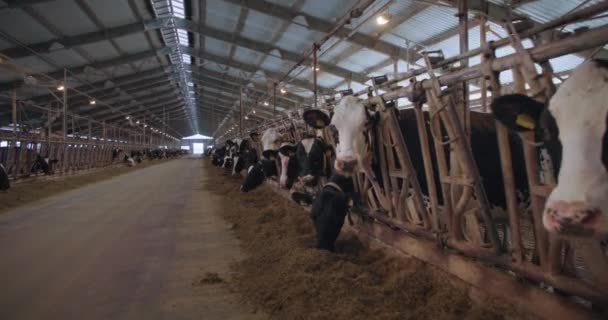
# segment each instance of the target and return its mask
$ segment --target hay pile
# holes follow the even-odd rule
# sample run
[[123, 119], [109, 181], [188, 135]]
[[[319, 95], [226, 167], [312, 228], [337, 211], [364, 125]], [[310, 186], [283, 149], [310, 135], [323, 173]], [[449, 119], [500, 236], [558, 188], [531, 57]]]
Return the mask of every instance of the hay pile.
[[228, 281], [234, 290], [239, 292], [247, 303], [257, 306], [275, 318], [284, 319], [462, 319], [519, 319], [512, 309], [496, 301], [486, 301], [481, 306], [470, 301], [465, 284], [415, 259], [389, 257], [380, 252], [365, 249], [357, 239], [341, 237], [338, 241], [335, 254], [315, 249], [313, 228], [307, 212], [291, 202], [278, 196], [266, 186], [249, 193], [240, 193], [239, 186], [241, 179], [226, 176], [223, 171], [212, 166], [207, 161], [203, 167], [206, 177], [205, 186], [206, 190], [225, 197], [224, 217], [231, 225], [249, 257], [233, 266], [236, 276]]

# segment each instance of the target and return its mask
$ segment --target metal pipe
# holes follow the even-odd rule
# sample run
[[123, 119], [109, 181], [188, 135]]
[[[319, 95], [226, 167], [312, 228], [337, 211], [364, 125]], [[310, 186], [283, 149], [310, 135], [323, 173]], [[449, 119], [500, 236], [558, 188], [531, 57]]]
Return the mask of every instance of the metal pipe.
[[17, 135], [17, 91], [15, 87], [12, 91], [12, 96], [11, 100], [12, 104], [12, 117], [13, 129], [13, 133], [16, 137]]
[[[608, 1], [604, 1], [588, 7], [535, 27], [523, 31], [520, 35], [521, 38], [528, 38], [534, 35], [556, 27], [578, 21], [582, 19], [595, 16], [608, 10]], [[444, 60], [436, 65], [437, 68], [449, 65], [458, 61], [478, 55], [482, 53], [482, 47], [468, 51], [467, 53], [458, 55]], [[423, 67], [404, 74], [383, 84], [382, 87], [386, 87], [396, 83], [427, 72], [429, 68]], [[510, 40], [506, 38], [489, 43], [490, 49], [496, 49], [510, 44]], [[569, 50], [567, 53], [572, 53], [604, 45], [607, 41], [596, 41], [594, 46], [588, 46], [584, 49]], [[367, 88], [354, 94], [358, 96], [367, 93]], [[605, 39], [606, 30], [602, 39]], [[604, 27], [601, 27], [600, 29], [604, 30]]]
[[241, 86], [240, 90], [239, 99], [239, 130], [241, 138], [243, 137], [243, 89]]
[[[548, 43], [529, 49], [531, 56], [534, 61], [542, 61], [561, 56], [601, 46], [608, 42], [608, 25], [580, 32], [562, 39]], [[475, 79], [483, 76], [482, 65], [476, 65], [437, 77], [441, 86], [448, 85], [461, 81]], [[519, 56], [515, 53], [507, 56], [501, 57], [493, 60], [491, 66], [492, 70], [499, 72], [512, 68], [512, 66], [518, 63]], [[373, 98], [374, 99], [395, 100], [399, 98], [406, 97], [413, 89], [409, 86]], [[424, 89], [430, 89], [432, 85], [431, 81], [425, 80], [421, 83]]]
[[67, 69], [64, 69], [64, 73], [63, 92], [63, 106], [62, 119], [63, 139], [65, 140], [67, 136], [67, 108], [68, 110], [67, 101], [68, 98], [67, 93], [68, 89], [67, 88]]
[[313, 78], [313, 84], [314, 108], [316, 109], [318, 108], [317, 87], [317, 62], [318, 64], [317, 58], [317, 54], [318, 48], [317, 43], [313, 43], [313, 64], [312, 68]]
[[277, 115], [276, 114], [276, 94], [277, 86], [277, 82], [275, 82], [273, 86], [273, 116]]

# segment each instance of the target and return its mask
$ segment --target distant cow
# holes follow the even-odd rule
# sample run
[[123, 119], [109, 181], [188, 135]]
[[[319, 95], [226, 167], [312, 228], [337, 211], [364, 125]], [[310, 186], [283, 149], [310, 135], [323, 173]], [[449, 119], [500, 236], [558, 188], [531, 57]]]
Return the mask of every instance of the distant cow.
[[129, 157], [128, 155], [124, 155], [123, 160], [123, 162], [127, 164], [127, 166], [132, 167], [134, 167], [136, 164], [133, 158]]
[[48, 157], [44, 158], [40, 155], [38, 154], [33, 164], [32, 165], [30, 172], [33, 173], [37, 173], [41, 171], [46, 175], [51, 175], [54, 171], [53, 166], [59, 161], [56, 159], [50, 160]]
[[558, 184], [548, 198], [543, 215], [543, 225], [550, 233], [602, 238], [608, 234], [608, 61], [595, 60], [581, 64], [575, 69], [550, 100], [548, 107], [526, 96], [515, 94], [498, 97], [493, 102], [493, 115], [501, 122], [511, 129], [518, 131], [534, 131], [538, 140], [543, 140], [554, 162], [554, 168], [558, 175]]
[[10, 188], [10, 184], [8, 174], [4, 166], [0, 163], [0, 191], [4, 191]]
[[262, 145], [262, 157], [258, 162], [247, 168], [248, 172], [241, 186], [241, 190], [245, 192], [251, 191], [263, 183], [266, 178], [278, 175], [276, 162], [283, 137], [276, 128], [269, 128], [263, 132], [261, 139]]

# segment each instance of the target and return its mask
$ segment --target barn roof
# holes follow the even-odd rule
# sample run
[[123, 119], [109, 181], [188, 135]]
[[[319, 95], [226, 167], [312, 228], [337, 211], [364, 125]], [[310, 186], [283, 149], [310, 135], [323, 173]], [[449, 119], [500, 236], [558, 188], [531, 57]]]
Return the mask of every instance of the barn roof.
[[[249, 122], [272, 116], [274, 112], [269, 93], [275, 83], [300, 59], [301, 55], [332, 28], [337, 20], [357, 4], [356, 0], [115, 0], [2, 0], [0, 4], [0, 52], [22, 67], [18, 72], [0, 72], [0, 125], [10, 124], [10, 89], [18, 88], [19, 98], [36, 105], [51, 106], [56, 103], [57, 87], [64, 84], [71, 88], [69, 99], [70, 111], [80, 116], [121, 126], [135, 125], [135, 119], [154, 128], [164, 128], [174, 136], [181, 137], [197, 133], [212, 135], [222, 121], [237, 113], [239, 97], [243, 93]], [[319, 53], [318, 81], [321, 93], [328, 94], [350, 87], [357, 91], [370, 85], [370, 76], [393, 74], [396, 60], [398, 73], [422, 65], [420, 51], [441, 49], [447, 58], [459, 53], [459, 29], [454, 0], [378, 0], [359, 17], [324, 44]], [[499, 23], [513, 9], [513, 14], [530, 18], [535, 23], [547, 22], [579, 8], [595, 4], [601, 0], [490, 0], [470, 0], [469, 48], [479, 47], [480, 27], [474, 15], [487, 4], [491, 40], [506, 36]], [[309, 61], [297, 68], [278, 86], [286, 91], [278, 95], [277, 110], [281, 111], [312, 103], [312, 70]], [[583, 60], [577, 55], [568, 55], [551, 61], [556, 72], [569, 71]], [[375, 21], [379, 13], [389, 12], [393, 19], [381, 27]], [[591, 26], [607, 24], [607, 17], [585, 23]], [[579, 23], [560, 31], [572, 31], [584, 25]], [[43, 117], [42, 113], [30, 115], [32, 123]], [[504, 81], [510, 81], [510, 73], [500, 75]], [[499, 55], [511, 53], [507, 47]], [[472, 58], [470, 64], [480, 63]]]

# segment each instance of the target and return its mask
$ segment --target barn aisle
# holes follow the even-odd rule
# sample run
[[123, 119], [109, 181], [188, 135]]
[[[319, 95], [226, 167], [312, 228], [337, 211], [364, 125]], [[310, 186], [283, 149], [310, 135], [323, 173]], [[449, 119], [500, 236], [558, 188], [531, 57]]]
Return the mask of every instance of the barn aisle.
[[217, 203], [222, 197], [201, 191], [202, 177], [200, 159], [181, 159], [143, 169], [18, 208], [0, 217], [0, 319], [251, 319], [255, 318], [246, 308], [239, 306], [236, 298], [221, 284], [202, 285], [199, 280], [208, 273], [218, 273], [223, 276], [231, 262], [242, 256], [237, 242], [231, 235], [225, 222], [218, 217]]

